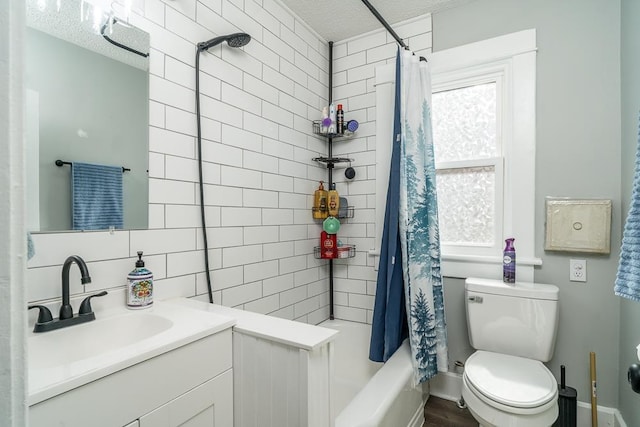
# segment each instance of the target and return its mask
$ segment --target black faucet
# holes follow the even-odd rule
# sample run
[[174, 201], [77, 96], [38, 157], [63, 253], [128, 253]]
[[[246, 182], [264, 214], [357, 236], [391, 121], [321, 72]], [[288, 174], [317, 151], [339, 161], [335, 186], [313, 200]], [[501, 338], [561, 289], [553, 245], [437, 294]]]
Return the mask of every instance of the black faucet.
[[76, 255], [71, 255], [64, 261], [62, 272], [62, 306], [60, 307], [59, 320], [69, 319], [73, 317], [73, 310], [70, 304], [69, 277], [69, 271], [72, 263], [76, 262], [81, 272], [81, 283], [86, 284], [91, 282], [91, 278], [88, 271], [86, 264], [82, 258]]
[[77, 316], [73, 318], [73, 309], [70, 303], [69, 276], [69, 271], [72, 263], [76, 263], [81, 271], [81, 280], [82, 284], [90, 283], [91, 279], [85, 262], [80, 256], [72, 255], [65, 260], [62, 271], [62, 303], [59, 313], [59, 318], [54, 320], [49, 309], [41, 305], [34, 305], [28, 306], [28, 309], [39, 308], [39, 315], [34, 327], [34, 332], [44, 332], [90, 321], [95, 320], [95, 314], [92, 309], [90, 303], [91, 298], [107, 295], [106, 291], [86, 297], [82, 302]]

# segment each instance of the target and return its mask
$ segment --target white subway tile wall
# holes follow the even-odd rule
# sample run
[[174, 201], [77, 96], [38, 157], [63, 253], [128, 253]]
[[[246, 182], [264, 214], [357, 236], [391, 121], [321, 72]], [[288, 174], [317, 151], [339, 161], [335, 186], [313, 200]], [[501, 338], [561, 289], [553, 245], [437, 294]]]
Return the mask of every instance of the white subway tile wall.
[[[150, 47], [149, 230], [34, 234], [36, 256], [28, 262], [28, 300], [34, 302], [60, 297], [60, 269], [67, 255], [78, 254], [87, 261], [93, 283], [81, 286], [77, 269], [71, 269], [71, 293], [75, 295], [123, 287], [140, 249], [156, 280], [155, 296], [159, 299], [181, 296], [203, 298], [207, 291], [204, 270], [204, 246], [200, 224], [195, 121], [195, 44], [215, 36], [241, 31], [251, 34], [252, 42], [240, 51], [220, 45], [201, 55], [201, 93], [206, 216], [214, 302], [314, 324], [329, 318], [328, 269], [326, 261], [314, 259], [313, 250], [318, 243], [322, 223], [313, 220], [310, 210], [318, 179], [326, 180], [326, 168], [310, 159], [327, 154], [326, 141], [311, 134], [311, 121], [320, 117], [321, 107], [327, 104], [328, 70], [328, 45], [277, 0], [146, 0], [144, 16], [133, 16], [132, 23], [150, 33]], [[344, 105], [346, 119], [357, 119], [361, 125], [356, 136], [334, 143], [334, 155], [351, 157], [358, 176], [352, 182], [345, 179], [342, 166], [333, 171], [338, 190], [355, 208], [355, 217], [343, 223], [339, 237], [343, 242], [359, 245], [356, 258], [334, 261], [336, 317], [363, 322], [371, 322], [376, 275], [368, 250], [374, 247], [375, 187], [375, 99], [373, 80], [375, 67], [395, 58], [395, 41], [382, 30], [334, 44], [334, 101]], [[427, 15], [393, 27], [423, 55], [431, 50], [431, 18]]]

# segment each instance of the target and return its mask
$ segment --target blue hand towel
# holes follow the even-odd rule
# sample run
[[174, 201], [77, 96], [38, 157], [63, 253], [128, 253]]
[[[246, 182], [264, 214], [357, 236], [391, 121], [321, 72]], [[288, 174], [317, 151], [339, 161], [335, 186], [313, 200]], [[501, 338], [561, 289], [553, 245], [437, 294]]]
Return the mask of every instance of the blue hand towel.
[[640, 124], [639, 122], [638, 141], [638, 146], [636, 154], [635, 169], [633, 188], [629, 211], [624, 228], [623, 235], [620, 259], [614, 289], [616, 295], [640, 302]]
[[72, 162], [72, 210], [73, 230], [92, 230], [107, 229], [111, 227], [123, 229], [123, 204], [122, 167]]
[[27, 259], [29, 260], [35, 256], [35, 246], [30, 232], [27, 232]]

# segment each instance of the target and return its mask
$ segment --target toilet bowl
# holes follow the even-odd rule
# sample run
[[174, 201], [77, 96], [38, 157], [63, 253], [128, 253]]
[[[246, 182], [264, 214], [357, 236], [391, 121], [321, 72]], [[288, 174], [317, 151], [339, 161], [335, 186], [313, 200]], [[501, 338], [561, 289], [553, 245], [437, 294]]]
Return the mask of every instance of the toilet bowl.
[[558, 417], [557, 392], [557, 383], [552, 373], [539, 361], [522, 357], [484, 351], [477, 351], [466, 360], [462, 388], [462, 396], [475, 419], [484, 427], [550, 427]]

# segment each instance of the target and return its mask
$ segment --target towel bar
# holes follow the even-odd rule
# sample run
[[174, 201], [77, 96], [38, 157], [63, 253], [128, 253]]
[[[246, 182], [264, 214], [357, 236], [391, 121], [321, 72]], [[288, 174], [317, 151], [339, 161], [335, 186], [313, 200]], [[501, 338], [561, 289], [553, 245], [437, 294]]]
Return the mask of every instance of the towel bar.
[[[55, 165], [59, 167], [66, 165], [72, 166], [72, 162], [63, 161], [59, 159], [55, 161]], [[129, 168], [122, 167], [122, 169], [123, 173], [127, 171], [131, 171], [131, 169]]]

